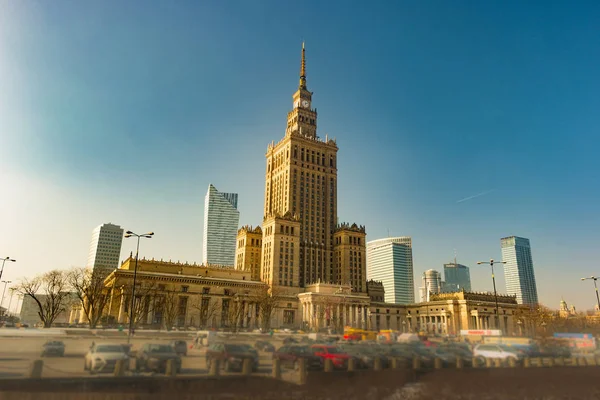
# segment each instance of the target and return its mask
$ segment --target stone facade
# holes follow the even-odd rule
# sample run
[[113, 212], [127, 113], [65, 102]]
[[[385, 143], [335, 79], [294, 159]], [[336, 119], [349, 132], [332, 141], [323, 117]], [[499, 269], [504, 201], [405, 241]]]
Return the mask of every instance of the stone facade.
[[242, 271], [250, 271], [252, 280], [260, 281], [261, 279], [260, 275], [261, 267], [260, 269], [262, 253], [262, 229], [258, 225], [255, 229], [250, 226], [244, 226], [238, 230], [237, 238], [236, 259], [235, 269]]
[[348, 284], [351, 286], [353, 292], [362, 293], [367, 293], [366, 282], [366, 236], [365, 227], [354, 224], [340, 224], [334, 234], [334, 277], [337, 282]]
[[[338, 148], [336, 142], [327, 138], [323, 140], [317, 136], [317, 111], [312, 106], [312, 92], [307, 91], [305, 53], [303, 48], [299, 88], [292, 96], [293, 108], [288, 114], [285, 136], [278, 144], [272, 143], [268, 146], [266, 156], [266, 167], [264, 217], [265, 221], [277, 217], [281, 217], [289, 213], [298, 217], [299, 228], [298, 237], [298, 286], [304, 288], [308, 285], [318, 282], [340, 283], [335, 275], [333, 258], [334, 246], [333, 238], [337, 222], [337, 154]], [[268, 263], [269, 259], [265, 257], [269, 242], [263, 239], [263, 259]], [[278, 249], [279, 243], [275, 241], [271, 245]], [[268, 264], [263, 263], [263, 267], [269, 268]]]

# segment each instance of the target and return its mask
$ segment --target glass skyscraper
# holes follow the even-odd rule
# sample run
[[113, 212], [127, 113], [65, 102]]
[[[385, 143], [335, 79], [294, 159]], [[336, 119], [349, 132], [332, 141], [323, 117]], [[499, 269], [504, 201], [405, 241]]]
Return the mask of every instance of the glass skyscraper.
[[444, 285], [443, 292], [453, 292], [462, 290], [470, 292], [471, 290], [470, 269], [466, 266], [455, 262], [453, 263], [444, 264]]
[[205, 199], [204, 220], [203, 255], [203, 264], [208, 264], [230, 266], [234, 267], [235, 261], [236, 238], [239, 220], [239, 212], [237, 208], [238, 193], [221, 193], [210, 183]]
[[501, 238], [502, 261], [506, 262], [504, 269], [507, 293], [511, 295], [516, 295], [518, 304], [526, 304], [533, 305], [538, 303], [538, 298], [531, 251], [530, 243], [529, 239], [513, 236]]
[[367, 243], [367, 279], [382, 282], [385, 290], [385, 302], [403, 304], [414, 303], [415, 298], [414, 293], [413, 261], [412, 252], [412, 241], [410, 237], [397, 237], [375, 240]]

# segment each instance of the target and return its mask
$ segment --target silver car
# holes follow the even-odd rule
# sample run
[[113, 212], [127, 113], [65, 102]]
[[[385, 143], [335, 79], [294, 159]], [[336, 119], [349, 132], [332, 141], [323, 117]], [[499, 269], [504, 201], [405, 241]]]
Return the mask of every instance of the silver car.
[[125, 367], [128, 368], [129, 364], [129, 356], [126, 351], [124, 346], [119, 344], [93, 344], [85, 357], [84, 366], [84, 370], [88, 371], [92, 374], [102, 372], [113, 372], [115, 368], [117, 361], [122, 360], [125, 362]]

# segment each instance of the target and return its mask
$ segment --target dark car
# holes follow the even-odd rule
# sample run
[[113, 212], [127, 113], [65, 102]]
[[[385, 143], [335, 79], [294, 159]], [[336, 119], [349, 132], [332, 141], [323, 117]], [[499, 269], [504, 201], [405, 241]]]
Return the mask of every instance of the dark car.
[[121, 344], [122, 349], [123, 347], [123, 352], [128, 355], [130, 355], [131, 354], [132, 344]]
[[227, 371], [241, 371], [243, 367], [243, 363], [245, 359], [250, 359], [252, 364], [252, 371], [256, 372], [258, 370], [259, 362], [259, 358], [258, 353], [255, 349], [248, 345], [240, 344], [232, 344], [216, 343], [209, 346], [206, 352], [206, 364], [208, 369], [210, 370], [212, 363], [217, 360], [220, 362], [220, 366]]
[[175, 340], [170, 342], [170, 344], [174, 349], [176, 353], [180, 356], [187, 356], [188, 346], [186, 341], [182, 340]]
[[283, 339], [283, 344], [286, 345], [298, 344], [299, 342], [298, 340], [292, 337], [287, 337]]
[[568, 347], [564, 346], [547, 346], [541, 348], [541, 351], [544, 357], [562, 357], [567, 358], [572, 356], [571, 350]]
[[255, 348], [258, 350], [268, 352], [274, 352], [275, 350], [275, 348], [270, 342], [258, 340], [254, 345], [254, 349]]
[[41, 357], [50, 356], [56, 356], [63, 357], [65, 352], [65, 344], [61, 341], [47, 341], [43, 346]]
[[161, 372], [165, 372], [168, 360], [175, 360], [175, 365], [177, 373], [181, 371], [181, 359], [177, 354], [172, 346], [163, 344], [144, 344], [142, 348], [136, 352], [136, 369], [141, 370], [147, 370]]
[[295, 370], [299, 370], [299, 359], [304, 358], [307, 370], [321, 370], [323, 367], [323, 359], [320, 357], [313, 354], [313, 352], [309, 346], [295, 345], [290, 345], [288, 346], [283, 346], [273, 353], [273, 359], [277, 359], [281, 361], [281, 366], [285, 368], [292, 368]]

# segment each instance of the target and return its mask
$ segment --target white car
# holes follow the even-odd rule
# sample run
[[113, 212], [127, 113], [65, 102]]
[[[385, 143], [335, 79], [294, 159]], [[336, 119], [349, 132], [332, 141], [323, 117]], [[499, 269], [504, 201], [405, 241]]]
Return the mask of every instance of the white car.
[[126, 369], [129, 367], [129, 356], [124, 345], [116, 344], [94, 344], [93, 343], [85, 357], [84, 366], [84, 370], [88, 371], [92, 374], [102, 372], [113, 372], [116, 364], [118, 360], [124, 360]]
[[512, 357], [516, 362], [522, 358], [522, 353], [518, 350], [505, 345], [499, 344], [479, 344], [474, 348], [473, 353], [473, 357], [480, 357], [494, 359], [498, 359], [507, 360]]

